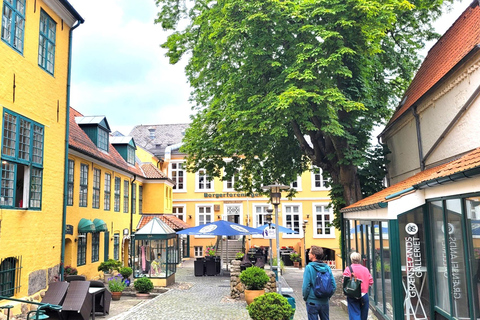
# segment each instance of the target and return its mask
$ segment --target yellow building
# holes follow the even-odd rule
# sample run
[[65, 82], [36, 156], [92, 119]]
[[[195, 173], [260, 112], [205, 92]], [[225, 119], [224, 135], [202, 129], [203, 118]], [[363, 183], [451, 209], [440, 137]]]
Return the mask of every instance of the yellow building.
[[[224, 181], [216, 178], [212, 180], [204, 170], [194, 173], [187, 172], [184, 167], [184, 156], [179, 150], [184, 133], [189, 124], [169, 124], [165, 125], [135, 126], [130, 134], [134, 138], [138, 148], [148, 150], [158, 158], [153, 161], [175, 183], [173, 190], [173, 214], [187, 223], [192, 227], [222, 219], [253, 227], [259, 227], [266, 223], [265, 216], [269, 207], [269, 198], [256, 194], [252, 198], [233, 189], [234, 180]], [[299, 192], [291, 201], [283, 197], [279, 208], [279, 225], [295, 230], [299, 234], [280, 234], [280, 246], [293, 247], [295, 251], [300, 252], [312, 245], [317, 245], [325, 248], [326, 259], [332, 267], [341, 268], [339, 241], [339, 233], [331, 224], [333, 217], [332, 209], [328, 208], [330, 201], [324, 179], [319, 168], [311, 168], [290, 185]], [[190, 236], [184, 243], [184, 256], [197, 257], [205, 256], [205, 247], [215, 245], [216, 237]], [[269, 246], [269, 240], [265, 239], [260, 235], [247, 236], [246, 249], [252, 246]], [[239, 241], [234, 237], [229, 237], [229, 248], [238, 248]], [[273, 241], [273, 249], [276, 253], [275, 241]]]
[[53, 1], [45, 2], [41, 0], [5, 0], [1, 2], [2, 12], [0, 51], [0, 106], [2, 110], [2, 157], [0, 199], [0, 295], [16, 298], [31, 296], [46, 288], [48, 282], [59, 276], [62, 250], [63, 184], [66, 145], [65, 141], [68, 119], [68, 88], [72, 31], [83, 22], [82, 18], [67, 1]]

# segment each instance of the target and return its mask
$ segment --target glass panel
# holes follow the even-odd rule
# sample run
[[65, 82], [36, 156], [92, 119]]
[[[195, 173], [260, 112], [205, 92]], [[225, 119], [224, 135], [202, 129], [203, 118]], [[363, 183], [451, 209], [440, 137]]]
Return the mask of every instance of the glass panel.
[[374, 290], [374, 294], [376, 298], [376, 305], [383, 311], [384, 300], [383, 302], [383, 294], [382, 271], [382, 246], [383, 248], [382, 241], [381, 226], [380, 222], [376, 221], [374, 223], [375, 254], [375, 270], [374, 283], [375, 287]]
[[8, 156], [15, 157], [16, 135], [16, 125], [17, 117], [6, 112], [4, 113], [3, 130], [3, 147], [2, 154]]
[[40, 208], [41, 206], [42, 183], [42, 170], [41, 170], [37, 168], [32, 168], [31, 174], [30, 189], [30, 207], [35, 208]]
[[433, 255], [434, 270], [435, 296], [436, 306], [442, 309], [448, 313], [450, 313], [450, 300], [448, 280], [448, 276], [446, 254], [444, 228], [443, 213], [443, 206], [441, 201], [436, 201], [429, 204], [429, 210], [431, 217], [432, 239], [432, 252], [437, 253]]
[[2, 161], [2, 176], [0, 194], [0, 205], [5, 206], [13, 206], [14, 189], [15, 171], [15, 164], [10, 163], [6, 161]]
[[452, 316], [462, 319], [469, 319], [470, 317], [467, 291], [466, 280], [466, 274], [464, 250], [463, 233], [461, 223], [461, 199], [451, 199], [446, 201], [447, 214], [448, 232], [449, 262], [447, 263], [451, 266], [449, 278], [451, 282], [451, 295], [453, 298], [453, 309]]
[[473, 275], [472, 280], [474, 303], [475, 318], [480, 318], [480, 302], [479, 304], [480, 297], [479, 292], [480, 294], [480, 198], [476, 197], [466, 199], [466, 205], [467, 227], [471, 231], [470, 248], [471, 248], [470, 253], [471, 271]]
[[12, 11], [10, 7], [6, 5], [4, 5], [2, 17], [2, 39], [9, 43], [11, 42], [11, 36], [12, 16]]

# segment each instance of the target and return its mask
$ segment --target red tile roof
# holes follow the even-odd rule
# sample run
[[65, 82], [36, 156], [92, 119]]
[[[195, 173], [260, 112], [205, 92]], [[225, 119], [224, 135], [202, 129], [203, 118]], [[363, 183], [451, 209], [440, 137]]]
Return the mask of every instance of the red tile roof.
[[151, 163], [141, 164], [141, 169], [142, 169], [144, 173], [146, 178], [165, 179], [167, 178], [165, 174]]
[[388, 127], [411, 107], [429, 90], [438, 82], [480, 43], [480, 8], [477, 0], [463, 12], [455, 22], [430, 50], [410, 85], [405, 94], [406, 100], [403, 106], [396, 110], [386, 127]]
[[435, 180], [448, 177], [456, 173], [466, 172], [471, 169], [480, 168], [480, 148], [477, 148], [458, 159], [421, 172], [398, 183], [382, 190], [345, 208], [342, 209], [342, 212], [346, 212], [358, 210], [365, 210], [372, 206], [384, 202], [382, 203], [388, 202], [387, 197], [410, 188], [418, 189], [420, 184], [436, 184]]
[[179, 230], [184, 229], [192, 227], [186, 223], [182, 220], [171, 214], [143, 214], [137, 226], [137, 230], [141, 229], [144, 226], [152, 219], [156, 217], [160, 219], [173, 229], [175, 230]]
[[128, 172], [136, 175], [145, 176], [137, 163], [135, 166], [129, 165], [111, 144], [109, 146], [108, 152], [103, 151], [98, 148], [76, 122], [74, 117], [84, 117], [81, 113], [70, 107], [70, 116], [69, 139], [69, 147], [84, 154], [95, 158], [101, 161]]

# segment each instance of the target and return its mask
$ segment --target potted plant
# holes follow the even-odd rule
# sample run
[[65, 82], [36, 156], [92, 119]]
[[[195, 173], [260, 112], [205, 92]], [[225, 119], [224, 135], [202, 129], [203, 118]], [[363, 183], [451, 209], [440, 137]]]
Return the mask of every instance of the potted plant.
[[134, 287], [136, 291], [137, 291], [136, 296], [142, 298], [147, 298], [150, 294], [150, 293], [154, 288], [153, 283], [149, 278], [145, 277], [137, 278], [134, 282]]
[[65, 277], [67, 275], [77, 275], [78, 273], [77, 269], [71, 266], [66, 266], [64, 269], [64, 273]]
[[247, 304], [252, 303], [254, 299], [258, 296], [265, 294], [265, 286], [270, 279], [266, 273], [264, 269], [254, 266], [246, 268], [244, 271], [242, 271], [239, 277], [240, 281], [244, 284], [245, 288], [245, 297]]
[[119, 274], [116, 276], [108, 279], [108, 287], [110, 291], [112, 294], [112, 300], [120, 300], [120, 297], [123, 291], [126, 287], [127, 286], [121, 274]]
[[237, 260], [242, 260], [244, 256], [244, 253], [240, 251], [236, 253], [235, 258]]
[[286, 298], [280, 294], [274, 292], [270, 292], [256, 298], [251, 304], [247, 306], [248, 313], [252, 320], [261, 320], [265, 319], [274, 320], [284, 320], [293, 319], [293, 317], [295, 310], [290, 304]]
[[128, 267], [123, 267], [119, 269], [119, 273], [122, 275], [123, 279], [124, 280], [126, 285], [128, 286], [130, 285], [130, 281], [129, 277], [131, 276], [133, 272], [132, 268]]
[[295, 267], [299, 267], [299, 266], [301, 259], [300, 254], [294, 251], [289, 255], [291, 261], [293, 262], [294, 266]]
[[99, 263], [101, 264], [97, 267], [98, 271], [102, 271], [104, 274], [104, 279], [105, 283], [108, 283], [108, 278], [111, 278], [114, 270], [118, 271], [121, 266], [121, 262], [113, 259], [109, 259], [109, 260]]
[[216, 251], [214, 247], [212, 246], [208, 246], [210, 247], [207, 247], [205, 252], [206, 256], [206, 258], [212, 258], [216, 256]]

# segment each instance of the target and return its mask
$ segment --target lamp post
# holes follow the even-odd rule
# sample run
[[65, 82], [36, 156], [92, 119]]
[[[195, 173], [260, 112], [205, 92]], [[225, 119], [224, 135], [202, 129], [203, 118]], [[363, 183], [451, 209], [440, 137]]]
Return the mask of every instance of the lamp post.
[[[270, 192], [270, 203], [274, 206], [275, 210], [275, 224], [279, 227], [278, 212], [278, 206], [280, 203], [282, 190], [288, 189], [290, 187], [284, 185], [274, 184], [275, 185], [264, 186], [263, 189]], [[276, 238], [276, 242], [277, 264], [277, 276], [280, 269], [280, 257], [279, 234], [279, 229], [277, 226], [275, 233]], [[277, 277], [278, 287], [278, 293], [282, 295], [280, 280], [279, 282]]]
[[[271, 229], [272, 217], [272, 215], [273, 209], [269, 208], [265, 211], [267, 211], [267, 213], [265, 216], [265, 220], [268, 225], [269, 230]], [[269, 254], [270, 270], [272, 270], [273, 259], [272, 252], [272, 240], [273, 239], [269, 238], [269, 248], [270, 246]]]
[[304, 266], [305, 268], [307, 260], [306, 247], [306, 225], [308, 224], [308, 220], [304, 220], [303, 223], [302, 227], [303, 231], [303, 239], [304, 248], [303, 250]]

